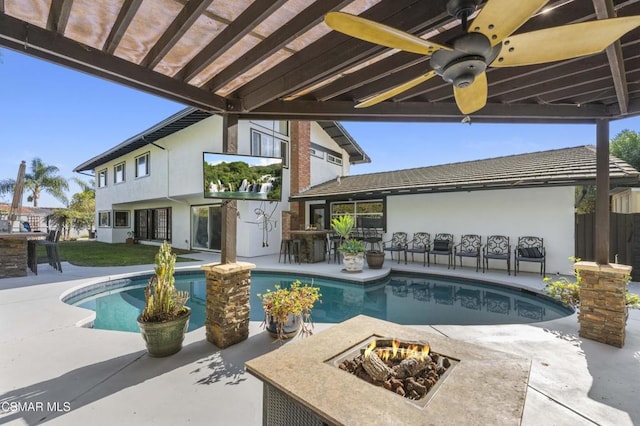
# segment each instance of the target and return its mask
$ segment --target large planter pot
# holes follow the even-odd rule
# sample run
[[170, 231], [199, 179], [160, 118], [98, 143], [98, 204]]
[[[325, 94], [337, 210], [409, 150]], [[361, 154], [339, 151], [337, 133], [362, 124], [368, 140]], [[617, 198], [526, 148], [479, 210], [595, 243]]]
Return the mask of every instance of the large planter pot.
[[[286, 322], [282, 324], [283, 332], [283, 338], [286, 339], [293, 337], [298, 334], [302, 326], [302, 316], [300, 315], [290, 314], [287, 318]], [[269, 334], [274, 338], [278, 338], [278, 323], [273, 316], [268, 316], [268, 323], [266, 329]]]
[[138, 322], [141, 333], [146, 345], [149, 356], [154, 357], [164, 357], [180, 352], [191, 314], [191, 308], [184, 307], [189, 311], [181, 317], [170, 321], [160, 322], [141, 322], [139, 317]]
[[344, 271], [349, 272], [360, 272], [363, 270], [364, 262], [364, 253], [359, 253], [354, 255], [352, 254], [343, 254], [343, 261]]
[[385, 257], [385, 253], [381, 251], [376, 251], [372, 250], [366, 252], [366, 258], [369, 269], [381, 269], [383, 265]]

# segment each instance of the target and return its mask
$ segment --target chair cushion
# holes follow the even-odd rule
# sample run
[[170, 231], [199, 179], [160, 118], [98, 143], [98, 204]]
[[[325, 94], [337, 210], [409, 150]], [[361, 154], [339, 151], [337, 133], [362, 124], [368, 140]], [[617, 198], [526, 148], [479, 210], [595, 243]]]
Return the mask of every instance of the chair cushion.
[[436, 251], [448, 251], [449, 249], [449, 241], [447, 240], [434, 240], [433, 250]]
[[541, 258], [543, 257], [542, 253], [538, 247], [530, 247], [526, 248], [519, 248], [518, 250], [519, 256], [523, 257], [532, 258]]

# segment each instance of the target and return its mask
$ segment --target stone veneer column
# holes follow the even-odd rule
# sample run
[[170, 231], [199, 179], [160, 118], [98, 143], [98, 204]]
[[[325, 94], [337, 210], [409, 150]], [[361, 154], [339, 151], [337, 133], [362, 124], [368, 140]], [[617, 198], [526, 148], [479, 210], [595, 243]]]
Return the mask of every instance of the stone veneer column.
[[27, 240], [23, 238], [4, 238], [0, 237], [0, 277], [22, 277], [28, 275], [27, 268]]
[[227, 264], [215, 263], [201, 266], [205, 273], [206, 279], [206, 319], [205, 323], [207, 340], [222, 349], [247, 339], [249, 334], [250, 292], [251, 270], [255, 268], [254, 264], [244, 262], [226, 263]]
[[601, 265], [594, 262], [586, 262], [582, 261], [575, 264], [575, 269], [581, 276], [580, 297], [580, 312], [578, 317], [580, 325], [579, 336], [617, 347], [624, 347], [626, 321], [628, 316], [628, 310], [626, 303], [627, 276], [631, 273], [632, 266], [613, 264]]

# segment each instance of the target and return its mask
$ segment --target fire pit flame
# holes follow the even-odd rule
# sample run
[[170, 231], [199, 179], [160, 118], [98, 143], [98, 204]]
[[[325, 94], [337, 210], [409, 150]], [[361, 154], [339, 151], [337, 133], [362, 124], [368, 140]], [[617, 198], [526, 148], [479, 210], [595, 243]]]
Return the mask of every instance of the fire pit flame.
[[437, 383], [452, 365], [451, 361], [448, 357], [432, 352], [429, 344], [423, 341], [417, 342], [399, 341], [395, 339], [375, 338], [367, 346], [360, 349], [359, 354], [352, 358], [346, 357], [340, 361], [338, 367], [363, 379], [412, 400], [418, 400], [424, 398], [430, 390], [435, 388]]
[[401, 346], [401, 342], [394, 339], [391, 342], [391, 347], [380, 348], [376, 349], [377, 345], [377, 340], [373, 340], [365, 350], [364, 357], [368, 359], [373, 351], [381, 360], [385, 361], [409, 358], [415, 358], [421, 361], [426, 359], [430, 352], [430, 347], [427, 343], [421, 346], [417, 344], [410, 344], [403, 348]]

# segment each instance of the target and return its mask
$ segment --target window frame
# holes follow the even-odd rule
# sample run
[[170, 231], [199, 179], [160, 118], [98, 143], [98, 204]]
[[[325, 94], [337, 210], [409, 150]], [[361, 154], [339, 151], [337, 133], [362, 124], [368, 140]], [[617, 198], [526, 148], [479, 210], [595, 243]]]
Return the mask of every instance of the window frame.
[[[379, 229], [386, 233], [387, 225], [386, 220], [387, 212], [386, 197], [384, 198], [358, 199], [352, 200], [337, 200], [330, 202], [328, 209], [329, 209], [329, 223], [331, 223], [332, 219], [340, 216], [344, 214], [348, 214], [352, 216], [357, 227], [359, 227], [362, 222], [362, 218], [371, 217], [373, 214], [364, 213], [358, 211], [358, 204], [377, 203], [381, 203], [382, 211], [376, 216], [380, 216], [382, 226], [374, 229]], [[336, 213], [334, 209], [336, 205], [352, 205], [351, 211], [347, 212], [340, 212]]]
[[[126, 162], [120, 162], [122, 163], [115, 164], [114, 167], [114, 184], [118, 184], [123, 183], [126, 181]], [[121, 168], [122, 175], [122, 179], [118, 181], [118, 168]]]
[[[136, 179], [145, 177], [150, 176], [150, 153], [149, 151], [145, 153], [135, 157], [134, 163], [135, 167], [135, 177]], [[142, 158], [146, 158], [145, 163], [145, 170], [146, 174], [139, 174], [140, 165], [138, 161]]]
[[101, 228], [111, 228], [111, 211], [99, 211], [98, 214], [98, 227]]
[[[114, 210], [113, 213], [113, 227], [116, 228], [129, 228], [130, 226], [130, 211]], [[118, 215], [120, 214], [126, 214], [126, 224], [122, 225], [118, 225]]]
[[[258, 129], [252, 127], [250, 130], [250, 153], [252, 156], [281, 158], [282, 160], [283, 167], [287, 169], [289, 168], [289, 141], [267, 133]], [[267, 138], [271, 139], [272, 154], [264, 151], [269, 151], [262, 145], [268, 143], [262, 139]], [[275, 154], [276, 148], [279, 152]]]
[[[172, 207], [159, 207], [161, 208], [138, 209], [134, 210], [134, 233], [139, 240], [154, 241], [166, 241], [171, 242], [172, 236]], [[164, 211], [163, 215], [159, 214]]]
[[108, 179], [108, 170], [109, 169], [106, 168], [99, 170], [97, 174], [98, 178], [97, 179], [97, 186], [98, 188], [102, 188], [107, 187]]
[[343, 164], [343, 159], [340, 157], [339, 157], [327, 152], [326, 155], [326, 161], [330, 163], [335, 165], [342, 166]]

